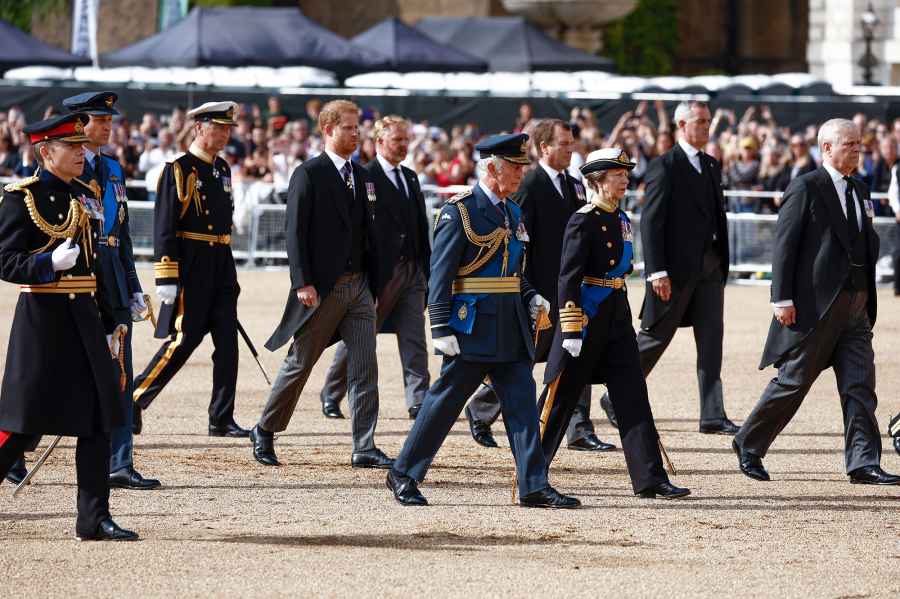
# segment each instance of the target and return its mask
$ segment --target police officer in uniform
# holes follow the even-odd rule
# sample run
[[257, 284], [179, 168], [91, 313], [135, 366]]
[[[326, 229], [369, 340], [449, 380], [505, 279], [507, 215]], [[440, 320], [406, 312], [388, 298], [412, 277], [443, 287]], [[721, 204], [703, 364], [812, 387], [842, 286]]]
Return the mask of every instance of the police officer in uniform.
[[635, 494], [644, 497], [680, 498], [690, 494], [690, 490], [672, 485], [665, 473], [644, 377], [641, 371], [638, 349], [623, 277], [632, 271], [632, 235], [630, 220], [618, 206], [628, 186], [628, 173], [634, 166], [625, 153], [614, 147], [590, 153], [581, 169], [587, 182], [590, 202], [570, 217], [564, 237], [558, 288], [559, 321], [545, 374], [547, 402], [551, 402], [542, 441], [543, 451], [548, 464], [552, 461], [585, 385], [605, 383], [616, 414], [622, 446]]
[[230, 169], [225, 160], [217, 156], [229, 140], [237, 104], [227, 101], [206, 103], [187, 113], [195, 122], [195, 138], [187, 152], [165, 166], [159, 180], [155, 210], [154, 239], [156, 262], [154, 268], [157, 294], [162, 303], [156, 333], [157, 338], [168, 338], [143, 372], [135, 380], [133, 398], [141, 409], [146, 409], [182, 366], [207, 333], [211, 334], [215, 349], [213, 355], [213, 387], [209, 410], [209, 435], [223, 437], [249, 437], [249, 431], [238, 426], [233, 417], [238, 367], [237, 298], [240, 290], [230, 244], [231, 240], [233, 205]]
[[119, 336], [113, 311], [108, 303], [97, 251], [103, 216], [102, 205], [88, 185], [76, 179], [83, 171], [86, 115], [74, 113], [38, 122], [25, 128], [42, 167], [39, 175], [6, 186], [0, 205], [0, 279], [20, 285], [20, 293], [12, 323], [0, 398], [0, 475], [5, 476], [14, 460], [42, 434], [78, 437], [75, 459], [78, 483], [76, 533], [78, 540], [133, 540], [137, 535], [118, 526], [109, 514], [109, 431], [125, 423], [120, 402]]
[[121, 398], [127, 423], [111, 432], [110, 483], [112, 487], [141, 490], [159, 488], [159, 480], [143, 478], [133, 465], [132, 399], [133, 379], [132, 354], [132, 319], [141, 320], [147, 309], [135, 267], [129, 221], [124, 173], [116, 158], [102, 153], [100, 148], [109, 143], [113, 116], [120, 114], [114, 106], [118, 96], [112, 92], [87, 92], [63, 100], [63, 105], [71, 111], [87, 114], [90, 119], [84, 130], [89, 140], [85, 146], [84, 170], [80, 179], [97, 185], [103, 208], [104, 220], [103, 234], [98, 238], [98, 269], [102, 268], [107, 302], [113, 309], [116, 321], [128, 329], [124, 345], [124, 358], [126, 374], [126, 386]]
[[428, 304], [434, 347], [443, 358], [440, 377], [430, 388], [402, 450], [387, 477], [387, 485], [401, 505], [427, 505], [427, 501], [417, 487], [470, 395], [488, 375], [500, 400], [505, 426], [516, 464], [520, 506], [570, 509], [581, 505], [577, 499], [560, 494], [548, 484], [546, 462], [540, 447], [534, 384], [531, 372], [534, 350], [528, 311], [534, 320], [540, 310], [550, 306], [521, 276], [527, 235], [518, 205], [505, 199], [518, 188], [525, 167], [528, 163], [526, 134], [492, 136], [476, 146], [482, 157], [478, 164], [479, 183], [470, 190], [453, 197], [442, 210], [435, 225]]

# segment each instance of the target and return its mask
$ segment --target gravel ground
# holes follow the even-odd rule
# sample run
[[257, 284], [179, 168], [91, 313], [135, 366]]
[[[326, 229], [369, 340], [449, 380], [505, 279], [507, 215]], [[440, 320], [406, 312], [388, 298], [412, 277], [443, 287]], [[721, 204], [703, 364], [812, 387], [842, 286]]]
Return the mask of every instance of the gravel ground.
[[[349, 420], [326, 420], [319, 411], [318, 394], [330, 350], [313, 373], [290, 427], [275, 442], [284, 466], [270, 469], [254, 462], [247, 440], [210, 439], [206, 434], [212, 346], [206, 341], [144, 416], [144, 433], [136, 439], [136, 466], [143, 474], [163, 480], [163, 490], [146, 492], [114, 490], [111, 502], [116, 521], [141, 533], [141, 542], [124, 544], [74, 542], [74, 439], [65, 439], [26, 494], [15, 500], [7, 483], [0, 494], [0, 567], [6, 574], [4, 587], [19, 596], [413, 596], [570, 596], [585, 593], [602, 597], [900, 597], [900, 489], [850, 485], [843, 471], [841, 414], [832, 373], [825, 372], [766, 460], [773, 482], [754, 482], [740, 474], [727, 437], [699, 435], [694, 345], [689, 331], [680, 331], [648, 382], [657, 425], [679, 473], [675, 481], [694, 490], [690, 499], [673, 503], [633, 497], [621, 452], [594, 455], [562, 449], [551, 471], [553, 485], [582, 499], [584, 506], [578, 511], [528, 510], [511, 505], [513, 464], [499, 423], [495, 429], [501, 449], [488, 450], [473, 444], [463, 417], [453, 429], [422, 489], [432, 505], [417, 509], [397, 506], [385, 486], [383, 471], [351, 470]], [[729, 286], [726, 293], [725, 390], [727, 413], [738, 422], [749, 412], [774, 370], [756, 370], [769, 319], [766, 288]], [[260, 348], [279, 317], [288, 285], [286, 272], [240, 272], [242, 321]], [[408, 430], [395, 340], [383, 335], [379, 343], [382, 402], [377, 442], [389, 455], [397, 455]], [[882, 402], [877, 412], [882, 431], [900, 403], [896, 400], [900, 377], [890, 365], [900, 350], [900, 303], [882, 289], [875, 345]], [[267, 388], [249, 353], [242, 348], [236, 417], [246, 427], [259, 416]], [[159, 346], [144, 323], [135, 334], [135, 365], [141, 370]], [[10, 316], [18, 291], [8, 284], [0, 287], [0, 310]], [[618, 437], [594, 402], [598, 435], [618, 444]], [[900, 460], [884, 437], [884, 468], [900, 472]], [[273, 376], [283, 355], [264, 352], [262, 363]], [[9, 317], [0, 325], [0, 351], [6, 351]], [[629, 291], [635, 314], [644, 290]], [[431, 373], [437, 373], [440, 363], [432, 356]], [[147, 290], [152, 272], [141, 272]]]

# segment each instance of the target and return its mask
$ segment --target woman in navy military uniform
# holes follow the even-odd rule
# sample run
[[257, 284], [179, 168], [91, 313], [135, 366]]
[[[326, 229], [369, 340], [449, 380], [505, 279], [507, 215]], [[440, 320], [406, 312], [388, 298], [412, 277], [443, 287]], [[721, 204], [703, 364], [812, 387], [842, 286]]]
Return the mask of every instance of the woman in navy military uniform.
[[570, 417], [586, 384], [606, 384], [618, 419], [620, 437], [634, 492], [642, 497], [678, 498], [690, 494], [690, 490], [672, 485], [665, 473], [644, 377], [641, 372], [635, 334], [623, 278], [632, 271], [632, 237], [630, 220], [618, 206], [627, 188], [629, 171], [635, 166], [623, 151], [611, 148], [591, 152], [581, 170], [587, 183], [590, 202], [570, 217], [564, 238], [558, 287], [559, 320], [545, 373], [550, 414], [542, 416], [546, 424], [542, 438], [542, 446], [548, 465], [556, 453]]
[[135, 533], [119, 528], [109, 515], [109, 430], [125, 423], [118, 398], [121, 381], [116, 359], [119, 355], [116, 322], [106, 297], [102, 273], [97, 267], [97, 239], [102, 227], [102, 205], [89, 186], [76, 178], [83, 170], [86, 115], [75, 113], [42, 121], [25, 128], [43, 166], [40, 175], [7, 186], [0, 202], [0, 279], [20, 285], [20, 293], [13, 318], [0, 397], [0, 475], [5, 476], [13, 461], [42, 434], [78, 437], [75, 459], [78, 485], [76, 535], [79, 539], [126, 540], [138, 538]]

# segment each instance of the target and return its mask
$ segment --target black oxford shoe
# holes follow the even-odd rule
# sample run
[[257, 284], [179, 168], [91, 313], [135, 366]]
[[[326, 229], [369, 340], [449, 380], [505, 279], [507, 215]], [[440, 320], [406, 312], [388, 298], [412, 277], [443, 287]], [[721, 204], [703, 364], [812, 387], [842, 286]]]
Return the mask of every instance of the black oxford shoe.
[[280, 464], [274, 451], [274, 434], [261, 430], [258, 424], [250, 432], [250, 440], [252, 444], [254, 457], [259, 463], [269, 466], [279, 466]]
[[741, 428], [735, 424], [726, 417], [719, 421], [707, 422], [701, 422], [699, 426], [699, 432], [704, 434], [735, 435]]
[[142, 430], [142, 408], [137, 402], [133, 402], [132, 417], [132, 431], [133, 435], [137, 435], [141, 434]]
[[24, 458], [20, 457], [12, 466], [6, 475], [6, 480], [15, 485], [17, 485], [21, 483], [27, 475], [27, 470], [25, 465]]
[[75, 538], [79, 541], [133, 541], [139, 538], [138, 534], [132, 531], [126, 530], [119, 527], [111, 518], [107, 518], [98, 525], [97, 531], [87, 534], [77, 533]]
[[242, 428], [232, 420], [229, 424], [221, 425], [209, 424], [209, 437], [216, 437], [245, 438], [250, 437], [250, 431]]
[[638, 494], [641, 498], [660, 498], [668, 500], [682, 498], [691, 494], [691, 491], [687, 488], [678, 487], [667, 481], [658, 484], [648, 489], [641, 490]]
[[421, 408], [421, 404], [417, 405], [414, 405], [408, 409], [409, 419], [414, 421], [417, 417], [419, 413]]
[[351, 466], [354, 468], [365, 468], [388, 469], [393, 465], [394, 460], [390, 458], [379, 449], [375, 448], [361, 452], [354, 452], [351, 457]]
[[345, 417], [342, 413], [340, 409], [338, 404], [333, 402], [322, 402], [322, 411], [323, 415], [327, 418], [334, 419], [344, 419]]
[[391, 469], [388, 472], [386, 479], [386, 485], [392, 492], [396, 501], [402, 505], [407, 506], [424, 506], [428, 505], [427, 500], [418, 489], [416, 481], [409, 477], [398, 473]]
[[495, 448], [499, 447], [490, 429], [490, 426], [475, 419], [470, 410], [469, 406], [466, 406], [465, 413], [469, 424], [470, 432], [474, 440], [480, 445], [487, 448]]
[[762, 460], [759, 456], [742, 450], [738, 445], [736, 439], [732, 443], [733, 449], [738, 457], [740, 470], [747, 476], [756, 480], [763, 481], [769, 481], [770, 477], [763, 465]]
[[866, 466], [857, 469], [849, 473], [850, 482], [854, 484], [883, 485], [896, 485], [900, 484], [900, 476], [894, 475], [887, 473], [879, 466]]
[[549, 486], [542, 490], [533, 492], [519, 499], [519, 505], [525, 507], [560, 509], [570, 509], [579, 507], [581, 503], [577, 498], [564, 495]]
[[598, 438], [595, 434], [590, 434], [567, 445], [568, 450], [585, 451], [606, 452], [615, 450], [616, 446], [612, 444], [604, 442]]
[[134, 490], [149, 490], [158, 488], [162, 485], [159, 480], [145, 478], [132, 467], [130, 466], [121, 469], [109, 475], [109, 484], [111, 488], [120, 488]]
[[614, 428], [618, 429], [618, 424], [615, 412], [611, 401], [609, 398], [608, 393], [604, 393], [600, 400], [600, 406], [604, 411], [610, 423]]

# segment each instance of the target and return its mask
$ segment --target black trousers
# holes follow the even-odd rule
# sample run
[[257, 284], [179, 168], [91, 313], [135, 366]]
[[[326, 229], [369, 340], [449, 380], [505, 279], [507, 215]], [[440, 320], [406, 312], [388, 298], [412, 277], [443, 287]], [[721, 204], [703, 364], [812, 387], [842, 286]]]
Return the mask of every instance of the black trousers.
[[234, 278], [234, 265], [230, 253], [217, 255], [218, 260], [210, 261], [209, 272], [204, 272], [195, 262], [190, 276], [185, 277], [175, 304], [174, 333], [162, 346], [144, 370], [134, 381], [133, 399], [144, 409], [148, 407], [185, 363], [207, 334], [211, 334], [214, 347], [212, 356], [213, 368], [213, 386], [209, 408], [209, 424], [224, 425], [233, 421], [238, 364], [237, 313], [238, 285], [215, 285], [215, 276], [220, 275], [225, 282]]
[[[101, 521], [110, 517], [109, 508], [109, 497], [110, 493], [108, 473], [110, 447], [108, 434], [98, 432], [89, 437], [78, 437], [76, 449], [77, 497], [76, 535], [94, 535]], [[13, 433], [0, 448], [0, 480], [4, 479], [15, 461], [21, 457], [23, 452], [34, 445], [39, 435]]]
[[[554, 400], [541, 442], [548, 467], [556, 454], [570, 419], [586, 386], [600, 377], [605, 381], [618, 422], [622, 446], [633, 489], [637, 493], [668, 480], [658, 445], [658, 435], [651, 411], [646, 384], [641, 369], [635, 333], [631, 325], [629, 312], [627, 318], [615, 319], [599, 315], [591, 321], [581, 354], [578, 358], [570, 358], [558, 381]], [[548, 384], [542, 394], [539, 407], [540, 414], [550, 388]]]

